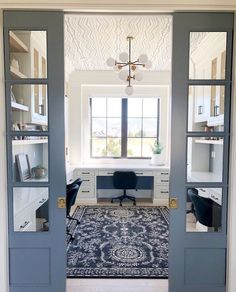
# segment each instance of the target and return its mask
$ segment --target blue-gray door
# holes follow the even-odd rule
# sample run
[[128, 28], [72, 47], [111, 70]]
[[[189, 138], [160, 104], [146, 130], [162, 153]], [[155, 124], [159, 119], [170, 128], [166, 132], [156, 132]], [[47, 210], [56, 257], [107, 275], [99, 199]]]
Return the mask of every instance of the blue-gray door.
[[231, 61], [232, 47], [233, 13], [173, 13], [173, 56], [172, 79], [172, 105], [171, 168], [170, 191], [172, 203], [178, 203], [178, 208], [171, 209], [170, 216], [169, 292], [226, 292], [227, 238], [227, 210], [228, 178], [229, 130], [231, 83]]
[[63, 12], [31, 11], [4, 11], [4, 20], [5, 64], [7, 128], [8, 182], [9, 218], [9, 279], [11, 292], [65, 292], [66, 251], [65, 230], [65, 209], [60, 209], [57, 205], [58, 197], [65, 197], [64, 129], [64, 27]]

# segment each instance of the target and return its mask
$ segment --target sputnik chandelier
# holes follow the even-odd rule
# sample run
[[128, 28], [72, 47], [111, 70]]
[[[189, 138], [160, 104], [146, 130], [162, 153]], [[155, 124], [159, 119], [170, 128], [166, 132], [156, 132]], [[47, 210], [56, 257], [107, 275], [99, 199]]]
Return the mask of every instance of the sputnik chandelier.
[[[127, 38], [128, 44], [128, 49], [129, 53], [124, 52], [119, 55], [120, 62], [117, 61], [113, 58], [108, 58], [106, 63], [109, 67], [113, 67], [114, 71], [120, 72], [119, 73], [119, 78], [124, 81], [128, 81], [128, 85], [126, 87], [125, 91], [127, 95], [132, 95], [133, 91], [133, 87], [131, 83], [132, 80], [137, 81], [141, 81], [143, 78], [142, 72], [139, 71], [139, 68], [142, 67], [147, 69], [151, 69], [152, 64], [150, 60], [148, 60], [148, 56], [145, 54], [141, 54], [137, 60], [135, 61], [131, 61], [131, 43], [134, 38], [132, 36], [128, 36]], [[122, 70], [124, 69], [128, 68], [127, 69], [129, 70]]]

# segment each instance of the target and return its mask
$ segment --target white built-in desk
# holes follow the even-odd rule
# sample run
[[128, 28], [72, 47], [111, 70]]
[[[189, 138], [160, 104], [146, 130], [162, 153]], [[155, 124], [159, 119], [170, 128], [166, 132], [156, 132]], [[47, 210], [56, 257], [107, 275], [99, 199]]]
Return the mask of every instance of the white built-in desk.
[[132, 190], [129, 193], [134, 195], [138, 198], [151, 198], [154, 205], [168, 205], [169, 197], [169, 168], [166, 166], [142, 165], [121, 165], [109, 164], [105, 165], [72, 165], [67, 168], [67, 182], [71, 182], [77, 178], [80, 177], [83, 181], [77, 196], [77, 203], [84, 203], [97, 204], [98, 199], [109, 198], [109, 199], [119, 194], [118, 190], [113, 189], [111, 185], [111, 178], [116, 170], [134, 171], [138, 177], [138, 183], [141, 187], [137, 186], [138, 191]]

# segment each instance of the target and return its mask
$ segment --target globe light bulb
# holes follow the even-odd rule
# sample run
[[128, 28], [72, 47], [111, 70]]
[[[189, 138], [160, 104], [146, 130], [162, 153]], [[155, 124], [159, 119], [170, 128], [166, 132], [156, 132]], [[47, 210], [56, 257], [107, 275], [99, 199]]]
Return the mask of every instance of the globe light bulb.
[[115, 66], [116, 62], [115, 59], [110, 57], [110, 58], [107, 59], [106, 64], [110, 67], [111, 67]]
[[133, 93], [133, 87], [131, 85], [129, 86], [130, 85], [126, 86], [125, 91], [126, 94], [128, 95], [132, 95]]
[[128, 71], [121, 71], [118, 76], [119, 76], [120, 79], [124, 81], [127, 80], [127, 75], [128, 77], [127, 72]]
[[145, 64], [145, 68], [148, 69], [150, 69], [152, 67], [152, 63], [149, 59]]
[[117, 72], [121, 71], [120, 70], [118, 66], [116, 64], [114, 67], [113, 65], [113, 70]]
[[124, 52], [120, 54], [119, 57], [120, 61], [123, 62], [127, 62], [128, 60], [128, 56], [129, 58], [128, 53]]
[[138, 81], [142, 81], [143, 77], [142, 73], [140, 72], [139, 72], [135, 74], [135, 80]]
[[146, 63], [148, 60], [148, 56], [145, 54], [141, 54], [139, 58], [138, 59], [140, 63]]

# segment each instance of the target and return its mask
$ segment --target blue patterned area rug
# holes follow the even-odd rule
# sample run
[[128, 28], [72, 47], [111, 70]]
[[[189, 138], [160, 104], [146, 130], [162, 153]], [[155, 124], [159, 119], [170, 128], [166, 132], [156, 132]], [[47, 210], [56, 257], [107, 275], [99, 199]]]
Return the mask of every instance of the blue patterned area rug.
[[168, 246], [169, 224], [169, 210], [165, 207], [116, 207], [90, 206], [77, 208], [73, 216], [79, 219], [81, 223], [76, 226], [72, 220], [69, 225], [70, 231], [74, 234], [75, 239], [68, 243], [67, 252], [67, 278], [74, 278], [163, 278], [168, 278]]

